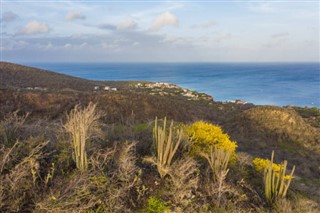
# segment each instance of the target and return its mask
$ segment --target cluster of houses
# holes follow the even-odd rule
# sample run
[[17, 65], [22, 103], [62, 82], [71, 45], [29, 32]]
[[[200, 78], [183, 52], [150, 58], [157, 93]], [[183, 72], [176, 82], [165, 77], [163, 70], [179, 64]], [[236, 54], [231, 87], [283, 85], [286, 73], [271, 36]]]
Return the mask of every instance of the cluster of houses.
[[162, 82], [156, 82], [154, 83], [139, 83], [134, 86], [137, 88], [152, 88], [150, 89], [154, 88], [169, 89], [177, 89], [181, 88], [176, 85], [168, 83]]
[[102, 90], [107, 91], [118, 91], [118, 89], [117, 88], [113, 88], [108, 86], [103, 86], [105, 87], [100, 88], [100, 86], [95, 86], [94, 89], [96, 91]]
[[226, 101], [226, 103], [233, 103], [237, 104], [242, 105], [248, 104], [248, 102], [242, 100], [236, 99], [238, 100], [234, 100]]
[[202, 100], [213, 101], [213, 97], [209, 95], [203, 93], [199, 93], [191, 91], [187, 91], [189, 92], [182, 93], [182, 95], [189, 98], [188, 100]]
[[[163, 82], [157, 82], [153, 83], [139, 83], [134, 86], [137, 88], [147, 88], [152, 90], [151, 95], [155, 95], [166, 96], [164, 95], [175, 96], [180, 95], [185, 97], [189, 100], [206, 100], [211, 101], [213, 100], [212, 96], [210, 96], [206, 94], [199, 93], [183, 88], [180, 87], [174, 84], [167, 83]], [[172, 89], [170, 90], [165, 90], [167, 89]]]
[[48, 89], [44, 87], [27, 87], [24, 89], [28, 90], [32, 90], [45, 91]]

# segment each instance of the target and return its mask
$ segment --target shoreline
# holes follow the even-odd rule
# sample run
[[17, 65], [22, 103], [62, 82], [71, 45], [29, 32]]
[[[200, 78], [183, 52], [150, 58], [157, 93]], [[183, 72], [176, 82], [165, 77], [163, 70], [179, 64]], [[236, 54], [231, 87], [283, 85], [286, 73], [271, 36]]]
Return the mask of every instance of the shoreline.
[[[175, 85], [180, 88], [196, 94], [202, 94], [207, 97], [213, 97], [215, 102], [228, 103], [237, 103], [241, 104], [248, 103], [253, 104], [259, 106], [263, 106], [267, 105], [272, 106], [287, 107], [292, 106], [314, 108], [320, 108], [320, 100], [319, 105], [310, 103], [311, 104], [302, 104], [292, 103], [284, 104], [278, 103], [271, 99], [266, 98], [266, 101], [262, 100], [256, 100], [249, 94], [245, 97], [242, 95], [238, 96], [234, 95], [231, 95], [232, 98], [228, 97], [222, 98], [221, 99], [221, 91], [226, 94], [222, 95], [222, 96], [226, 96], [228, 92], [224, 91], [224, 88], [219, 88], [214, 91], [207, 92], [210, 88], [206, 89], [207, 85], [205, 81], [201, 86], [198, 82], [196, 85], [181, 84], [179, 81], [177, 83], [173, 83], [166, 81], [156, 80], [158, 81], [142, 80], [135, 79], [127, 80], [128, 79], [120, 80], [92, 80], [79, 75], [69, 75], [72, 74], [76, 74], [70, 72], [66, 74], [62, 72], [54, 72], [47, 70], [43, 70], [38, 68], [26, 67], [22, 65], [16, 65], [12, 63], [0, 62], [0, 64], [15, 66], [19, 66], [19, 69], [34, 69], [40, 71], [46, 71], [38, 74], [34, 74], [35, 79], [39, 75], [49, 76], [49, 73], [52, 77], [57, 78], [56, 85], [51, 86], [53, 89], [65, 87], [69, 87], [69, 85], [65, 84], [61, 86], [58, 79], [64, 77], [72, 78], [82, 83], [86, 81], [86, 87], [82, 86], [79, 87], [75, 86], [71, 86], [71, 89], [90, 90], [95, 86], [110, 86], [110, 88], [128, 89], [129, 91], [128, 85], [140, 83], [142, 84], [147, 83], [157, 83], [161, 82], [165, 84]], [[34, 89], [39, 90], [49, 88], [48, 84], [50, 83], [51, 77], [46, 77], [36, 83], [35, 81], [30, 84], [26, 83], [22, 85], [18, 85], [22, 82], [13, 82], [10, 86], [20, 88], [26, 88], [30, 90]], [[261, 95], [267, 97], [268, 93]], [[4, 79], [4, 83], [1, 85], [7, 85]], [[166, 95], [165, 93], [163, 94], [160, 93], [160, 95]], [[20, 80], [25, 82], [25, 79]], [[12, 76], [15, 77], [16, 73]], [[10, 78], [9, 81], [13, 81]], [[69, 82], [72, 84], [74, 82]], [[92, 86], [87, 86], [90, 84]], [[188, 94], [191, 96], [193, 94]], [[286, 96], [283, 98], [287, 98]]]

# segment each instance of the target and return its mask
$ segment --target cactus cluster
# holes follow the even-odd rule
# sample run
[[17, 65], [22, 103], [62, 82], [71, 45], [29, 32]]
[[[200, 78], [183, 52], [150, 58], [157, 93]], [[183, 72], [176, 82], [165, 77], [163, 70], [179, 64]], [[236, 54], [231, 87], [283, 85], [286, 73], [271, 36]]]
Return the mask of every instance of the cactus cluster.
[[[263, 179], [265, 188], [265, 196], [267, 201], [270, 205], [275, 203], [280, 199], [285, 198], [292, 179], [293, 178], [293, 174], [295, 170], [295, 166], [294, 165], [291, 171], [291, 172], [288, 176], [287, 173], [287, 161], [284, 161], [280, 164], [275, 164], [273, 163], [274, 157], [274, 151], [272, 151], [271, 159], [265, 167], [264, 170], [264, 175]], [[261, 166], [262, 165], [259, 166], [260, 159], [254, 159], [254, 164], [256, 164], [256, 167], [258, 171]]]
[[174, 133], [173, 122], [172, 120], [169, 129], [169, 133], [167, 130], [166, 123], [166, 118], [164, 118], [163, 127], [159, 126], [158, 124], [158, 120], [156, 117], [155, 122], [155, 126], [153, 130], [153, 137], [157, 152], [157, 158], [155, 163], [157, 166], [157, 168], [161, 178], [164, 178], [167, 174], [168, 173], [170, 168], [171, 162], [178, 148], [182, 141], [183, 136], [183, 132], [182, 128], [178, 129], [176, 133], [175, 131]]

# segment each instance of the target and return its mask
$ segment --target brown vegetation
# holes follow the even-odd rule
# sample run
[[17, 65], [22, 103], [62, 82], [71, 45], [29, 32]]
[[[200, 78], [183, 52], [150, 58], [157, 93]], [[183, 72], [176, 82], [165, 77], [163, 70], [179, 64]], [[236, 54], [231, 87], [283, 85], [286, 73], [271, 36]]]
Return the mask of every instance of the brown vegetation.
[[[263, 107], [229, 104], [188, 101], [177, 98], [152, 96], [147, 94], [126, 90], [126, 83], [121, 82], [123, 90], [116, 93], [100, 93], [91, 91], [31, 91], [19, 90], [7, 87], [0, 89], [0, 212], [151, 212], [155, 209], [170, 209], [176, 212], [282, 212], [288, 210], [295, 212], [319, 212], [319, 167], [320, 162], [319, 147], [319, 128], [310, 121], [311, 117], [318, 115], [308, 111], [277, 107]], [[142, 159], [152, 154], [152, 127], [156, 116], [163, 117], [187, 124], [199, 120], [203, 120], [220, 125], [238, 145], [237, 159], [223, 170], [225, 174], [219, 190], [219, 181], [212, 181], [213, 174], [205, 160], [197, 157], [191, 157], [181, 144], [175, 153], [171, 164], [167, 169], [167, 175], [161, 178], [155, 167], [145, 164]], [[93, 137], [86, 142], [87, 164], [87, 171], [79, 172], [72, 156], [74, 152], [70, 138], [63, 125], [68, 119], [66, 114], [77, 105], [87, 106], [91, 101], [98, 104], [96, 110], [101, 112], [99, 137]], [[297, 165], [294, 178], [287, 193], [286, 200], [282, 200], [271, 206], [265, 201], [262, 175], [256, 172], [251, 162], [251, 157], [269, 157], [271, 150], [275, 150], [275, 162], [289, 160], [290, 165]], [[98, 136], [95, 131], [92, 136]]]

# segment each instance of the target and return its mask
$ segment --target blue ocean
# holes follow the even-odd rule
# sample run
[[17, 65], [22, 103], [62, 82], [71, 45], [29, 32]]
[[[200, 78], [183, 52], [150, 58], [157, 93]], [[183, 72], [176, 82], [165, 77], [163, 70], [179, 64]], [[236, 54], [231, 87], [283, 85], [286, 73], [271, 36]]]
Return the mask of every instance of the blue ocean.
[[272, 105], [285, 106], [290, 105], [316, 107], [320, 107], [320, 63], [31, 63], [27, 65], [92, 80], [141, 80], [159, 82], [159, 81], [173, 83], [183, 87], [212, 95], [216, 101], [223, 101], [239, 99], [259, 105]]

